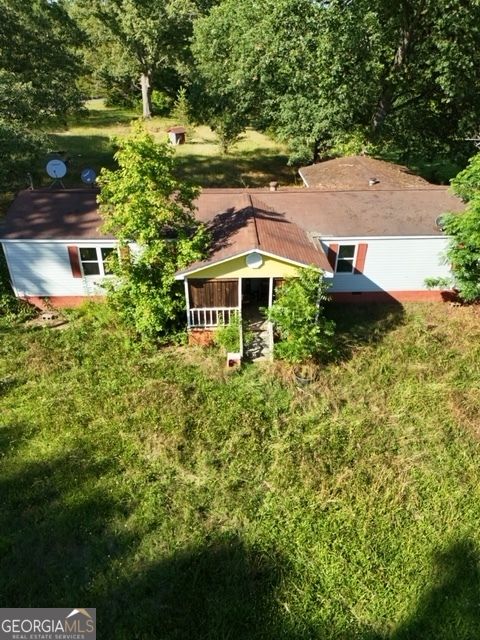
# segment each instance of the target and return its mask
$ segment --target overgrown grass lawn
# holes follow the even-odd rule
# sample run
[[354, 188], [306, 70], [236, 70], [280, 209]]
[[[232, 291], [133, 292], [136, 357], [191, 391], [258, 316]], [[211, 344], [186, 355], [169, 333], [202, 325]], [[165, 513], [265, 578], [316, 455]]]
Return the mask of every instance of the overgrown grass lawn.
[[[302, 184], [294, 168], [287, 166], [286, 148], [260, 132], [248, 129], [228, 154], [222, 154], [213, 131], [207, 126], [191, 127], [185, 144], [175, 147], [179, 177], [205, 187], [265, 187], [273, 179], [283, 184]], [[53, 150], [64, 152], [69, 160], [69, 172], [64, 182], [69, 186], [82, 186], [80, 176], [82, 168], [90, 166], [99, 172], [102, 167], [114, 168], [114, 146], [111, 139], [128, 135], [130, 131], [130, 122], [139, 118], [139, 113], [128, 109], [105, 107], [103, 100], [87, 101], [85, 115], [69, 123], [65, 130], [53, 132], [51, 136]], [[154, 117], [145, 124], [157, 141], [165, 142], [168, 138], [167, 130], [171, 125], [180, 124], [171, 118]]]
[[64, 330], [4, 326], [0, 333], [0, 606], [96, 606], [100, 638], [128, 639], [351, 638], [394, 640], [413, 638], [472, 640], [480, 634], [480, 534], [479, 453], [480, 319], [478, 307], [431, 305], [400, 307], [339, 307], [333, 311], [339, 323], [338, 360], [325, 366], [314, 385], [299, 390], [281, 365], [247, 365], [239, 373], [227, 373], [217, 353], [178, 347], [155, 349], [135, 343], [101, 305], [75, 317]]

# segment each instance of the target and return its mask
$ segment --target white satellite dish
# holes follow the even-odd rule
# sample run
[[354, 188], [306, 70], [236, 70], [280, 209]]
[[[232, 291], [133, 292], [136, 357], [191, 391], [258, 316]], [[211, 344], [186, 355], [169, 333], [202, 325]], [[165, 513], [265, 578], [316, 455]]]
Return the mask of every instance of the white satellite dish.
[[256, 252], [252, 252], [246, 256], [246, 263], [249, 268], [255, 269], [260, 268], [263, 264], [263, 259], [262, 255]]
[[52, 159], [47, 163], [46, 167], [46, 171], [48, 175], [52, 178], [56, 180], [60, 180], [65, 176], [67, 172], [67, 168], [65, 162], [59, 159]]
[[90, 185], [94, 183], [96, 178], [96, 174], [94, 170], [91, 168], [86, 168], [82, 170], [81, 174], [81, 178], [84, 183]]

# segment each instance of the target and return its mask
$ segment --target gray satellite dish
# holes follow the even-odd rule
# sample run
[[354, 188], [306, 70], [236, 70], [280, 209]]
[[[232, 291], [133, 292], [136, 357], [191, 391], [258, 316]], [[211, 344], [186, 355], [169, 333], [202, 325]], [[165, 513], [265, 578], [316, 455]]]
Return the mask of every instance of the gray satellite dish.
[[67, 168], [65, 162], [59, 159], [52, 159], [47, 163], [46, 167], [46, 171], [49, 176], [55, 180], [61, 180], [65, 176], [67, 172]]
[[86, 168], [82, 170], [81, 174], [81, 178], [84, 183], [90, 185], [94, 183], [96, 178], [96, 174], [94, 170], [91, 168]]

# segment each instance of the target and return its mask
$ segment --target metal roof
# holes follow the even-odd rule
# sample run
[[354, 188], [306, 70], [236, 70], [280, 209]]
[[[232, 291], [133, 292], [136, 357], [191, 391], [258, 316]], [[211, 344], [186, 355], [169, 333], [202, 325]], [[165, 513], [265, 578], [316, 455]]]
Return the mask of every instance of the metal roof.
[[255, 195], [242, 194], [227, 211], [221, 212], [208, 222], [208, 226], [212, 234], [213, 240], [208, 257], [203, 261], [194, 263], [184, 270], [178, 272], [178, 275], [186, 274], [255, 250], [269, 254], [303, 265], [311, 265], [329, 271], [330, 267], [326, 256], [319, 243], [314, 241], [296, 224], [271, 208]]

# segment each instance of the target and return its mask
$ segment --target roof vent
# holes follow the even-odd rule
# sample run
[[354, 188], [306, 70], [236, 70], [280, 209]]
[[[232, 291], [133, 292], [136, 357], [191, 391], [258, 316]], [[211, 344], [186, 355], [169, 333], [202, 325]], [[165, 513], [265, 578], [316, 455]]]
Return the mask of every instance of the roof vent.
[[379, 183], [381, 181], [375, 177], [373, 177], [369, 179], [369, 186], [374, 186], [374, 185]]
[[436, 218], [435, 223], [436, 226], [439, 230], [444, 231], [445, 227], [444, 221], [444, 217], [445, 216], [441, 215]]
[[279, 185], [277, 181], [271, 181], [269, 184], [269, 188], [271, 192], [277, 191]]

